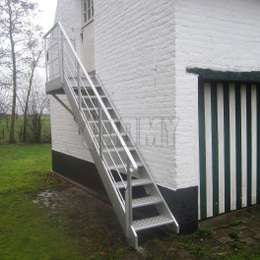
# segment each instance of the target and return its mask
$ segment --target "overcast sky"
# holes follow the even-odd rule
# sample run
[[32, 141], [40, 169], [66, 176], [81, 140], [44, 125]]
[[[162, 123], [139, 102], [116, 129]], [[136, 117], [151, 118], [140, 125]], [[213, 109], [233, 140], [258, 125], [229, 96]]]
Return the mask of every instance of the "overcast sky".
[[39, 20], [38, 22], [40, 23], [44, 30], [44, 32], [47, 32], [52, 26], [54, 22], [54, 17], [56, 8], [57, 0], [38, 0], [39, 6], [41, 11], [40, 15]]
[[[54, 23], [54, 19], [56, 8], [57, 0], [38, 0], [40, 12], [39, 17], [37, 17], [35, 22], [40, 24], [43, 28], [43, 32], [46, 33], [52, 27]], [[45, 68], [38, 68], [37, 72], [37, 78], [39, 86], [43, 88], [44, 90], [45, 78]]]

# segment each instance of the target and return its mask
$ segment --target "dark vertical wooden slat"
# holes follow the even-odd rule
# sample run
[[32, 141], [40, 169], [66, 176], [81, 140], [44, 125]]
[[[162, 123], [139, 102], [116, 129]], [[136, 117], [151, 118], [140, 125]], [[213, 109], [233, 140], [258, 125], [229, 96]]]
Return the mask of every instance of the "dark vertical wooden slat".
[[218, 117], [217, 90], [217, 86], [216, 82], [211, 82], [211, 110], [212, 130], [212, 167], [213, 179], [212, 177], [213, 185], [213, 215], [215, 216], [219, 214], [219, 150], [218, 145], [219, 141], [218, 134]]
[[247, 84], [246, 95], [246, 99], [247, 119], [247, 206], [252, 205], [252, 115], [251, 96], [252, 88], [251, 84]]
[[256, 89], [257, 93], [257, 203], [260, 203], [260, 84], [258, 84]]
[[241, 87], [240, 83], [237, 83], [236, 86], [235, 90], [236, 94], [236, 189], [237, 201], [236, 206], [237, 204], [237, 209], [240, 209], [242, 206], [242, 198], [241, 200], [242, 192], [242, 168], [241, 170], [242, 165], [241, 160], [242, 160], [241, 151]]
[[204, 87], [203, 80], [199, 77], [198, 96], [199, 118], [199, 144], [200, 172], [200, 207], [201, 219], [205, 219], [207, 216], [207, 204], [206, 183], [206, 155], [205, 124], [205, 100]]
[[231, 183], [230, 176], [230, 117], [229, 98], [229, 85], [228, 83], [224, 83], [224, 133], [224, 153], [225, 163], [224, 161], [225, 169], [225, 212], [229, 212], [230, 210], [230, 201], [231, 197], [230, 192]]

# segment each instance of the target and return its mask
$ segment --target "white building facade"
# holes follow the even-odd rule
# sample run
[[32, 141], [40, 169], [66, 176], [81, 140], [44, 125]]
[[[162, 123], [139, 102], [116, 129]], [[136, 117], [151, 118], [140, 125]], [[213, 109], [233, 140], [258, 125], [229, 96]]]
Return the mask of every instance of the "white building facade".
[[[162, 194], [179, 223], [183, 233], [195, 230], [198, 225], [198, 220], [203, 219], [252, 205], [260, 202], [260, 119], [260, 74], [260, 20], [259, 16], [260, 4], [257, 0], [246, 1], [242, 0], [221, 1], [191, 0], [129, 1], [121, 0], [95, 1], [81, 0], [59, 0], [55, 20], [61, 22], [68, 33], [88, 72], [99, 77], [140, 152]], [[101, 182], [97, 174], [92, 156], [82, 139], [72, 115], [55, 99], [51, 97], [51, 110], [53, 165], [53, 170], [103, 194]], [[60, 99], [69, 106], [65, 96], [61, 94]]]

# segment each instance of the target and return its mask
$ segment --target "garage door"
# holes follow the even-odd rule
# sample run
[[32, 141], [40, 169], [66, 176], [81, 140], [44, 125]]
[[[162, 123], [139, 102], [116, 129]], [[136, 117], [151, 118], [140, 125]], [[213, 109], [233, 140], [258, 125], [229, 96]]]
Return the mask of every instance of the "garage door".
[[218, 215], [227, 212], [249, 206], [260, 202], [260, 119], [260, 88], [257, 84], [240, 82], [210, 81], [200, 80], [199, 87], [199, 138], [200, 182], [200, 218], [202, 219]]

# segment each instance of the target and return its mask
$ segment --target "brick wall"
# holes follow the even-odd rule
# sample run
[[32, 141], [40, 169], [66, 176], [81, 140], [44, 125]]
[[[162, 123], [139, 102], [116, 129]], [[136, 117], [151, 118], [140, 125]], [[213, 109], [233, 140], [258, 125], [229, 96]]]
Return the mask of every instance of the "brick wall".
[[81, 1], [79, 0], [58, 0], [57, 5], [57, 7], [55, 17], [55, 22], [61, 22], [73, 43], [74, 47], [76, 47], [76, 48], [79, 53], [81, 41], [80, 39], [81, 19]]
[[[59, 152], [84, 160], [91, 162], [93, 162], [93, 160], [89, 150], [87, 148], [83, 143], [82, 137], [79, 133], [77, 124], [74, 120], [72, 115], [56, 100], [50, 96], [50, 103], [51, 121], [52, 143], [52, 149]], [[59, 97], [68, 107], [69, 105], [67, 98], [63, 95], [59, 95]]]
[[[158, 1], [149, 1], [141, 0], [123, 1], [117, 0], [111, 1], [95, 0], [95, 17], [96, 69], [119, 112], [124, 121], [131, 125], [131, 135], [137, 143], [156, 181], [163, 186], [175, 187], [175, 161], [173, 141], [161, 142], [162, 134], [162, 128], [160, 121], [162, 117], [166, 117], [170, 120], [175, 120], [174, 111], [175, 96], [174, 87], [174, 61], [175, 57], [174, 46], [174, 10], [173, 1], [164, 0]], [[167, 125], [169, 139], [174, 139], [173, 132], [175, 121]], [[136, 131], [139, 119], [140, 121], [140, 130]], [[163, 134], [163, 138], [167, 140], [167, 136]]]
[[[83, 143], [83, 139], [78, 132], [78, 127], [74, 120], [72, 116], [57, 100], [50, 96], [51, 125], [52, 139], [52, 149], [59, 152], [76, 157], [77, 158], [93, 162], [92, 156], [89, 151]], [[55, 20], [57, 22], [61, 22], [73, 43], [79, 53], [81, 42], [80, 38], [81, 18], [81, 14], [80, 7], [81, 5], [79, 0], [72, 1], [68, 0], [58, 0], [56, 13]], [[65, 95], [60, 95], [59, 98], [61, 99], [69, 106], [68, 100]]]

